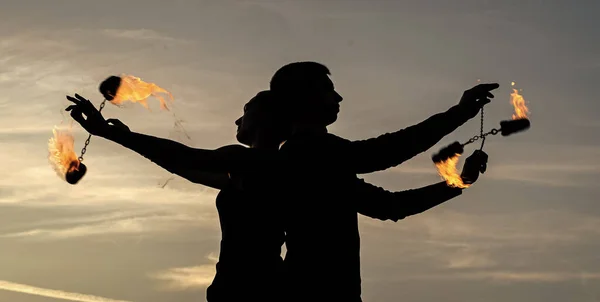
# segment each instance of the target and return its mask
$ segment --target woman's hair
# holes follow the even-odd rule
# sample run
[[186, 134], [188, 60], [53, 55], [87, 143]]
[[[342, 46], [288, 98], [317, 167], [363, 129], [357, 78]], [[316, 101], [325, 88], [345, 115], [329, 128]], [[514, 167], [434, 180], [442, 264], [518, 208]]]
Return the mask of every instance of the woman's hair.
[[291, 133], [291, 126], [287, 117], [286, 119], [286, 113], [285, 108], [282, 103], [277, 100], [273, 92], [266, 90], [260, 92], [246, 103], [244, 106], [244, 113], [251, 111], [253, 112], [251, 121], [244, 121], [244, 123], [252, 122], [251, 123], [250, 131], [269, 131], [268, 135], [281, 140], [282, 141], [288, 138]]
[[261, 91], [247, 102], [244, 106], [244, 112], [245, 112], [251, 109], [254, 110], [258, 110], [266, 115], [271, 115], [275, 116], [278, 112], [278, 105], [276, 101], [272, 92], [268, 90], [264, 90], [266, 91]]

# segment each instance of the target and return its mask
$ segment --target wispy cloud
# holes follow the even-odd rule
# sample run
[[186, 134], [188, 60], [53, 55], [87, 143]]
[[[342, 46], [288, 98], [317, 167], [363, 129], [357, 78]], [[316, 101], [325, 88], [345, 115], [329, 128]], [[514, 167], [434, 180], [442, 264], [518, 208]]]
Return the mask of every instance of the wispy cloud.
[[153, 30], [147, 29], [105, 29], [100, 32], [109, 37], [115, 38], [136, 40], [161, 41], [170, 42], [191, 43], [190, 41], [176, 38], [165, 35]]
[[117, 300], [103, 297], [84, 294], [43, 288], [0, 280], [0, 290], [4, 290], [34, 295], [51, 298], [65, 300], [69, 301], [88, 302], [131, 302], [126, 300]]
[[166, 290], [174, 291], [193, 290], [204, 289], [211, 283], [214, 278], [215, 272], [215, 264], [217, 261], [216, 255], [211, 253], [207, 257], [207, 259], [214, 263], [202, 265], [187, 267], [172, 268], [161, 272], [150, 274], [151, 278], [165, 282], [167, 282], [159, 288]]
[[174, 231], [178, 229], [206, 225], [206, 219], [200, 215], [196, 216], [187, 214], [169, 214], [165, 215], [155, 214], [151, 214], [146, 216], [122, 218], [111, 220], [79, 225], [53, 228], [39, 228], [2, 235], [0, 237], [7, 238], [13, 238], [35, 240], [56, 240], [105, 235], [135, 235], [147, 233], [166, 232]]
[[483, 281], [509, 283], [550, 283], [563, 282], [573, 280], [600, 280], [600, 272], [580, 272], [558, 271], [545, 272], [543, 271], [499, 271], [456, 272], [458, 273], [422, 275], [415, 275], [403, 277], [401, 279], [424, 279], [429, 280], [433, 279], [454, 280], [464, 280]]

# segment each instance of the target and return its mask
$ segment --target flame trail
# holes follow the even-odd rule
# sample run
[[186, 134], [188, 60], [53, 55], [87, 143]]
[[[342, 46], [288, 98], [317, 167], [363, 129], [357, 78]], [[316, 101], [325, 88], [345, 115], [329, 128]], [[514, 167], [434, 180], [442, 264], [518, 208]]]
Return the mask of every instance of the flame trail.
[[456, 153], [455, 155], [447, 159], [440, 162], [435, 163], [439, 175], [446, 181], [447, 185], [452, 187], [463, 188], [467, 188], [471, 185], [463, 183], [462, 179], [458, 173], [456, 166], [460, 157], [460, 153]]
[[114, 98], [111, 102], [116, 105], [121, 105], [123, 102], [128, 101], [141, 104], [146, 108], [149, 109], [147, 102], [147, 97], [153, 96], [157, 98], [160, 102], [161, 109], [168, 110], [167, 101], [159, 94], [162, 93], [167, 94], [171, 102], [175, 101], [172, 94], [168, 91], [160, 87], [154, 83], [148, 83], [143, 81], [138, 77], [131, 75], [121, 74], [121, 82]]
[[60, 177], [64, 180], [67, 173], [79, 169], [79, 161], [74, 149], [74, 138], [71, 132], [71, 127], [61, 131], [56, 125], [53, 130], [53, 137], [49, 139], [48, 146], [49, 153], [48, 158], [51, 165], [59, 177]]
[[[511, 93], [510, 98], [511, 104], [514, 106], [515, 112], [512, 116], [513, 120], [521, 119], [525, 119], [528, 118], [529, 110], [525, 104], [525, 101], [522, 95], [519, 94], [518, 90], [513, 88], [513, 93]], [[511, 86], [515, 86], [515, 82], [511, 82]]]
[[102, 297], [84, 294], [69, 292], [58, 290], [48, 289], [42, 288], [0, 280], [0, 290], [3, 290], [28, 294], [46, 297], [71, 301], [84, 302], [132, 302], [125, 300], [118, 300]]

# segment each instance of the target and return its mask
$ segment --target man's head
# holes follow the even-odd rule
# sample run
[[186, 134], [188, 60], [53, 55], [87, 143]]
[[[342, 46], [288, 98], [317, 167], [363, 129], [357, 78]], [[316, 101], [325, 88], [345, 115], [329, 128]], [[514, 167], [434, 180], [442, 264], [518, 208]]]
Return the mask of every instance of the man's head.
[[244, 105], [244, 115], [235, 121], [238, 128], [236, 138], [240, 143], [251, 146], [257, 144], [257, 139], [268, 140], [270, 144], [276, 146], [285, 140], [289, 135], [291, 131], [288, 119], [283, 115], [281, 103], [275, 100], [271, 91], [261, 91], [247, 103]]
[[339, 104], [343, 99], [335, 90], [333, 83], [329, 77], [331, 73], [327, 67], [319, 63], [313, 62], [296, 62], [284, 66], [277, 71], [273, 76], [270, 83], [270, 90], [275, 93], [280, 102], [285, 102], [290, 112], [290, 117], [296, 123], [310, 123], [325, 127], [336, 121], [340, 106]]

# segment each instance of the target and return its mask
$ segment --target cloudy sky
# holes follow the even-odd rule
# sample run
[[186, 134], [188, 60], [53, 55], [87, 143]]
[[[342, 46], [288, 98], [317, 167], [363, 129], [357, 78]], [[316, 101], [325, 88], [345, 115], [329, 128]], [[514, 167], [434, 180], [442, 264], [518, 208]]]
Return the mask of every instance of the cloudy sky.
[[[394, 223], [361, 218], [363, 295], [364, 301], [557, 301], [600, 301], [600, 190], [595, 182], [600, 173], [600, 123], [596, 118], [600, 108], [596, 89], [600, 76], [598, 1], [475, 1], [388, 1], [384, 0], [272, 1], [133, 1], [4, 0], [0, 12], [0, 168], [0, 301], [29, 302], [69, 300], [76, 301], [204, 301], [206, 285], [212, 280], [220, 235], [214, 202], [216, 191], [176, 178], [161, 187], [172, 175], [140, 156], [109, 141], [93, 137], [85, 157], [88, 173], [75, 187], [58, 178], [47, 162], [47, 143], [55, 124], [68, 123], [66, 94], [80, 93], [99, 105], [98, 84], [112, 74], [130, 73], [172, 91], [176, 101], [172, 112], [160, 111], [156, 100], [150, 99], [151, 112], [138, 105], [121, 108], [108, 104], [103, 112], [106, 117], [120, 118], [135, 131], [174, 139], [195, 147], [214, 148], [234, 142], [234, 121], [241, 113], [243, 104], [258, 91], [267, 88], [270, 76], [279, 67], [292, 61], [315, 60], [330, 66], [337, 89], [345, 98], [339, 119], [330, 132], [351, 139], [364, 139], [414, 124], [457, 103], [463, 91], [480, 81], [501, 83], [493, 103], [486, 107], [486, 130], [511, 117], [510, 82], [516, 82], [531, 110], [532, 129], [510, 137], [491, 137], [484, 148], [490, 157], [488, 172], [459, 198], [418, 216]], [[366, 180], [390, 190], [403, 190], [439, 181], [429, 156], [454, 140], [465, 141], [480, 129], [477, 117], [425, 153], [394, 169], [366, 176]], [[75, 127], [75, 145], [78, 155], [88, 134]], [[191, 140], [174, 131], [174, 121], [182, 120]]]

